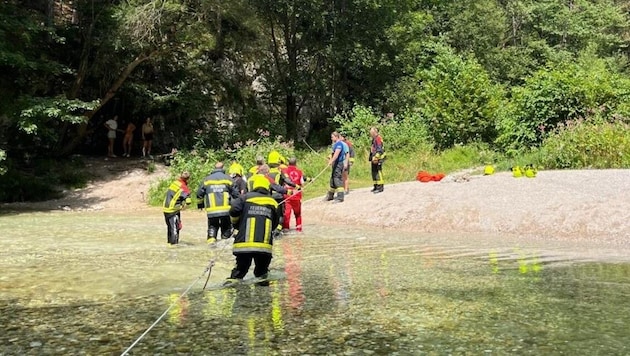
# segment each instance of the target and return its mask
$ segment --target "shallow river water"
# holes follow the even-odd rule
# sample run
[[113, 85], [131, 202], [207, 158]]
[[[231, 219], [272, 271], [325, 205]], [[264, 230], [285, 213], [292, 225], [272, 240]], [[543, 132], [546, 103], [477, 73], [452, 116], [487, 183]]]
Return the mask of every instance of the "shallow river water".
[[[275, 243], [271, 286], [262, 288], [249, 283], [232, 288], [218, 288], [232, 267], [233, 259], [227, 240], [212, 249], [205, 244], [205, 216], [195, 211], [183, 213], [182, 245], [176, 249], [166, 247], [166, 227], [159, 209], [129, 213], [65, 212], [7, 213], [0, 215], [3, 248], [0, 252], [0, 325], [0, 355], [120, 355], [136, 341], [129, 355], [169, 355], [178, 354], [221, 355], [448, 355], [515, 354], [630, 355], [630, 255], [615, 248], [593, 252], [590, 247], [566, 243], [526, 242], [507, 237], [431, 235], [361, 229], [355, 227], [306, 225], [304, 234], [290, 234]], [[201, 291], [207, 276], [203, 273], [210, 259], [216, 259], [206, 291]]]

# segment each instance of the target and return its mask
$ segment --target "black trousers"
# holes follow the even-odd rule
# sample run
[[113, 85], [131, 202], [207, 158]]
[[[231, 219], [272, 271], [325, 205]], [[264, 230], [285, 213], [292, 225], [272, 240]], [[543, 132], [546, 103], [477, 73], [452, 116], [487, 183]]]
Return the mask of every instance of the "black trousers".
[[374, 184], [379, 185], [383, 185], [384, 183], [382, 171], [382, 165], [383, 161], [379, 159], [378, 163], [371, 163], [371, 171], [373, 182]]
[[164, 213], [165, 220], [167, 227], [167, 242], [170, 244], [177, 244], [179, 240], [179, 232], [181, 229], [181, 220], [180, 211], [175, 213]]
[[230, 237], [232, 232], [231, 227], [230, 216], [221, 216], [219, 217], [215, 216], [212, 217], [208, 217], [208, 233], [207, 238], [217, 238], [219, 229], [221, 229], [222, 238], [226, 239]]
[[239, 279], [243, 279], [247, 274], [253, 260], [255, 264], [254, 273], [254, 277], [260, 277], [265, 275], [268, 273], [270, 264], [272, 259], [272, 254], [260, 252], [243, 252], [239, 253], [235, 253], [236, 259], [236, 267], [232, 270], [230, 278]]
[[339, 188], [344, 188], [343, 179], [343, 164], [342, 162], [338, 162], [333, 165], [332, 170], [330, 181], [330, 187], [333, 191]]

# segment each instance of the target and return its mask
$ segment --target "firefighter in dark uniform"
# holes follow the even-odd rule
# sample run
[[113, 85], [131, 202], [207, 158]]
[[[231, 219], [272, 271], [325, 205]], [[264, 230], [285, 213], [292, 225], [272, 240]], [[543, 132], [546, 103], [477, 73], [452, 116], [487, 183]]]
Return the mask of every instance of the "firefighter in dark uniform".
[[[226, 284], [237, 282], [245, 277], [253, 260], [255, 264], [254, 277], [266, 279], [272, 257], [273, 233], [279, 223], [278, 204], [270, 195], [270, 181], [262, 175], [255, 175], [251, 177], [253, 190], [247, 193], [243, 197], [233, 200], [229, 213], [233, 228], [236, 230], [232, 253], [236, 256], [236, 264]], [[260, 285], [268, 285], [268, 281], [262, 281]]]
[[276, 230], [274, 237], [278, 237], [282, 232], [284, 221], [284, 196], [287, 192], [286, 187], [296, 188], [296, 186], [286, 174], [284, 174], [282, 170], [284, 158], [276, 150], [269, 153], [267, 162], [269, 167], [269, 172], [268, 176], [272, 178], [272, 184], [274, 183], [279, 186], [285, 188], [281, 191], [278, 191], [273, 184], [271, 190], [272, 196], [278, 203], [278, 213], [280, 217], [280, 222]]
[[371, 192], [376, 193], [380, 193], [384, 191], [384, 183], [382, 171], [382, 165], [385, 159], [385, 155], [382, 137], [380, 136], [376, 127], [372, 127], [370, 130], [370, 134], [372, 138], [372, 143], [370, 152], [369, 159], [371, 163], [371, 172], [374, 186]]
[[227, 239], [231, 237], [231, 226], [229, 217], [230, 201], [232, 197], [236, 198], [239, 195], [233, 187], [233, 181], [231, 177], [225, 173], [224, 167], [222, 162], [217, 162], [214, 169], [208, 176], [204, 178], [197, 191], [197, 199], [204, 201], [198, 204], [198, 208], [203, 209], [204, 207], [207, 214], [208, 221], [207, 242], [210, 244], [217, 242], [218, 232], [220, 228], [222, 238]]
[[185, 206], [191, 204], [190, 191], [187, 185], [190, 176], [189, 172], [183, 172], [180, 176], [180, 178], [169, 185], [163, 203], [163, 211], [167, 228], [167, 243], [172, 247], [178, 244], [179, 240], [179, 232], [182, 227], [180, 212]]

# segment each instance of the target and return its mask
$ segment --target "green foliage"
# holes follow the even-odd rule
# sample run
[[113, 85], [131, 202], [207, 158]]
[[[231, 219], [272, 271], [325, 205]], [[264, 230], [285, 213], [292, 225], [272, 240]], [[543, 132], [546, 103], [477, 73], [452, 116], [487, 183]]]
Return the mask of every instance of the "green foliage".
[[412, 112], [405, 112], [399, 115], [387, 115], [383, 118], [379, 118], [371, 109], [361, 106], [355, 106], [349, 114], [345, 115], [338, 115], [331, 119], [334, 123], [338, 125], [338, 130], [344, 133], [354, 145], [358, 155], [361, 152], [367, 152], [371, 145], [371, 138], [369, 134], [369, 130], [372, 126], [379, 128], [379, 133], [383, 136], [386, 151], [415, 151], [418, 149], [431, 150], [432, 146], [428, 130], [424, 123], [418, 115]]
[[[66, 122], [76, 124], [87, 121], [84, 112], [92, 110], [98, 105], [98, 101], [86, 102], [77, 99], [69, 100], [62, 96], [51, 98], [50, 97], [38, 98], [33, 97], [26, 99], [24, 104], [25, 108], [21, 110], [18, 125], [19, 129], [29, 134], [40, 135], [61, 122]], [[49, 132], [49, 135], [54, 137], [55, 132]]]
[[10, 159], [7, 160], [7, 169], [6, 173], [0, 176], [0, 201], [5, 202], [41, 201], [58, 198], [63, 190], [68, 189], [82, 188], [86, 185], [88, 177], [85, 171], [85, 166], [82, 160], [73, 158], [65, 160], [41, 159], [33, 159], [28, 164], [20, 163], [20, 167], [15, 167], [18, 163]]
[[269, 136], [269, 132], [262, 129], [258, 129], [259, 137], [256, 141], [250, 140], [244, 143], [238, 142], [230, 146], [226, 145], [223, 150], [215, 150], [198, 146], [194, 149], [190, 151], [183, 150], [176, 153], [170, 167], [170, 177], [161, 181], [149, 190], [149, 200], [152, 205], [162, 204], [163, 195], [171, 181], [178, 178], [182, 171], [188, 171], [191, 175], [189, 182], [189, 187], [195, 190], [201, 184], [203, 180], [214, 168], [216, 163], [220, 161], [223, 162], [226, 172], [232, 162], [237, 162], [241, 164], [246, 171], [252, 166], [255, 165], [257, 156], [262, 156], [266, 162], [269, 152], [276, 150], [287, 159], [295, 155], [292, 142], [285, 142], [278, 136], [272, 140]]
[[475, 142], [492, 142], [496, 137], [495, 126], [497, 115], [503, 99], [503, 90], [499, 86], [492, 83], [484, 69], [473, 59], [466, 59], [454, 54], [449, 48], [444, 47], [437, 56], [434, 65], [418, 74], [423, 84], [418, 89], [416, 107], [425, 119], [430, 134], [433, 138], [437, 148], [442, 149], [448, 148], [458, 144], [465, 144]]
[[579, 119], [560, 124], [556, 130], [546, 138], [541, 147], [541, 164], [548, 168], [555, 169], [608, 168], [630, 168], [630, 121], [615, 120], [611, 122], [600, 119]]
[[496, 142], [511, 154], [530, 149], [539, 145], [558, 124], [596, 113], [606, 119], [611, 118], [616, 115], [629, 116], [630, 80], [615, 72], [605, 61], [585, 55], [578, 62], [560, 64], [552, 68], [541, 70], [527, 80], [524, 86], [512, 88], [512, 98], [502, 111], [498, 124], [499, 136]]

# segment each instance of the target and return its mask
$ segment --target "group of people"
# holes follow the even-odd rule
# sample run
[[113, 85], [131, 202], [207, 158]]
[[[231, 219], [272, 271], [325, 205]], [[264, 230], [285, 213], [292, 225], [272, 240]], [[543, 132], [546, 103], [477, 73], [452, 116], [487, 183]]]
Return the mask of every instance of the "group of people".
[[[306, 176], [297, 166], [297, 160], [294, 156], [287, 161], [278, 151], [271, 151], [266, 159], [257, 156], [256, 164], [246, 172], [240, 164], [233, 161], [226, 173], [223, 162], [217, 162], [214, 168], [201, 182], [196, 192], [197, 208], [207, 213], [207, 243], [214, 244], [219, 239], [234, 238], [233, 253], [236, 258], [236, 265], [228, 279], [228, 283], [236, 283], [244, 278], [253, 262], [255, 263], [254, 276], [261, 279], [261, 284], [267, 284], [266, 279], [272, 256], [273, 241], [290, 228], [291, 216], [295, 216], [297, 232], [302, 232], [301, 202], [302, 198], [301, 188], [313, 179]], [[327, 162], [332, 168], [330, 187], [326, 199], [338, 202], [344, 202], [344, 194], [348, 194], [348, 175], [355, 156], [352, 144], [336, 131], [331, 134], [332, 150]], [[167, 240], [170, 247], [179, 243], [179, 233], [182, 227], [180, 211], [187, 205], [191, 204], [191, 192], [188, 186], [190, 176], [189, 172], [183, 172], [178, 179], [172, 183], [167, 190], [163, 204], [163, 211], [167, 228]], [[376, 128], [371, 128], [370, 133], [373, 139], [369, 157], [372, 167], [372, 177], [374, 182], [373, 193], [383, 192], [384, 188], [382, 166], [385, 156], [383, 141]]]
[[[332, 171], [330, 181], [330, 187], [325, 198], [326, 201], [343, 202], [345, 195], [349, 194], [349, 177], [350, 169], [355, 160], [355, 152], [352, 143], [344, 137], [342, 133], [336, 131], [331, 134], [332, 150], [328, 158], [328, 165], [332, 167]], [[385, 154], [383, 140], [376, 127], [371, 127], [370, 134], [372, 140], [369, 158], [371, 165], [371, 173], [374, 185], [371, 192], [376, 193], [380, 193], [384, 191], [384, 183], [382, 171], [382, 166], [385, 159]]]
[[[255, 265], [254, 276], [262, 278], [267, 274], [274, 239], [279, 237], [283, 231], [289, 231], [292, 214], [295, 218], [297, 231], [302, 232], [301, 201], [302, 197], [301, 188], [309, 180], [297, 166], [297, 158], [286, 160], [278, 151], [271, 151], [265, 163], [264, 157], [257, 157], [257, 164], [245, 172], [244, 168], [236, 162], [232, 162], [227, 171], [223, 162], [217, 162], [214, 168], [203, 180], [196, 191], [197, 208], [207, 213], [207, 243], [214, 244], [220, 239], [234, 238], [233, 252], [236, 257], [236, 265], [229, 279], [238, 281], [245, 277], [253, 259]], [[189, 172], [183, 172], [178, 179], [168, 187], [163, 204], [163, 211], [167, 228], [167, 241], [170, 247], [179, 244], [179, 233], [182, 227], [180, 211], [187, 205], [191, 204], [192, 193], [188, 185], [190, 177]]]
[[[131, 154], [133, 145], [134, 133], [137, 127], [132, 120], [128, 122], [124, 130], [118, 128], [118, 116], [115, 116], [111, 119], [106, 121], [104, 124], [107, 130], [108, 146], [108, 157], [113, 158], [117, 157], [114, 152], [114, 147], [117, 135], [117, 131], [123, 133], [123, 157], [131, 157]], [[142, 149], [142, 157], [152, 159], [151, 153], [154, 130], [152, 119], [147, 117], [141, 128], [141, 137], [143, 142]]]

